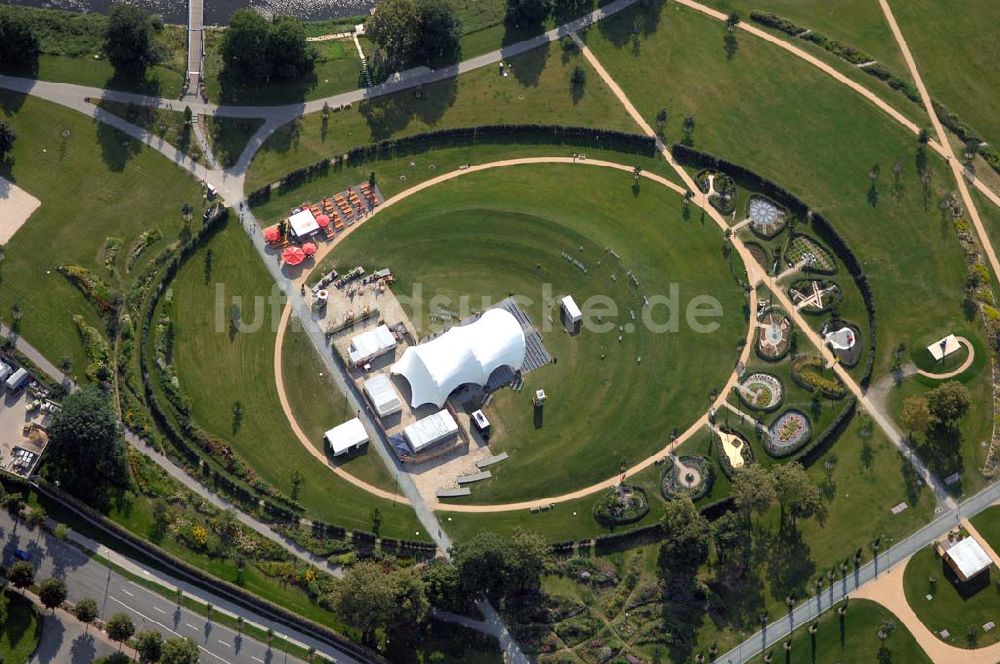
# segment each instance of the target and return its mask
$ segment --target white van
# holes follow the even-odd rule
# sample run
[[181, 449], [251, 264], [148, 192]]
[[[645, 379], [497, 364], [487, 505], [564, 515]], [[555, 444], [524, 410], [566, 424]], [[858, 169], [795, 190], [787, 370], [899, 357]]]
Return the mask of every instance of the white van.
[[1, 361], [0, 362], [0, 382], [6, 381], [9, 376], [14, 372], [11, 366]]
[[19, 389], [27, 383], [30, 377], [30, 375], [27, 370], [23, 368], [20, 368], [7, 378], [5, 385], [9, 391], [15, 391]]

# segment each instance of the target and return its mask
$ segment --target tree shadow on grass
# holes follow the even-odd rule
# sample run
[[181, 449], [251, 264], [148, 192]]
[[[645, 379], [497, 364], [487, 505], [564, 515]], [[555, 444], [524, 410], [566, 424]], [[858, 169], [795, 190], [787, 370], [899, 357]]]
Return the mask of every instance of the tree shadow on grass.
[[631, 44], [633, 55], [638, 56], [641, 50], [640, 38], [651, 35], [657, 31], [662, 17], [662, 10], [667, 5], [667, 0], [641, 0], [639, 3], [615, 16], [597, 23], [602, 36], [613, 45], [619, 49]]
[[404, 130], [415, 117], [429, 126], [435, 125], [455, 102], [457, 95], [457, 79], [451, 78], [441, 82], [411, 90], [367, 100], [361, 103], [359, 110], [367, 124], [373, 141], [385, 140]]
[[263, 84], [247, 82], [238, 76], [224, 70], [219, 74], [220, 90], [220, 99], [223, 103], [232, 104], [262, 104], [279, 105], [305, 102], [309, 92], [316, 87], [318, 80], [315, 71], [310, 72], [298, 78], [290, 80], [275, 79]]
[[97, 137], [101, 150], [101, 158], [108, 169], [113, 172], [122, 172], [130, 159], [141, 152], [142, 144], [119, 130], [103, 122], [95, 120]]
[[739, 632], [756, 629], [759, 625], [759, 617], [765, 606], [765, 600], [763, 594], [763, 582], [759, 569], [752, 566], [745, 567], [738, 562], [722, 563], [717, 567], [715, 575], [707, 584], [713, 594], [710, 600], [708, 612], [712, 620], [720, 629], [729, 628]]
[[0, 89], [0, 110], [6, 115], [12, 116], [18, 113], [25, 102], [27, 98], [26, 94], [4, 89]]
[[795, 528], [787, 527], [762, 536], [768, 579], [770, 583], [772, 596], [782, 598], [791, 596], [802, 597], [806, 595], [809, 580], [815, 575], [816, 567], [810, 556], [811, 552], [809, 545], [803, 540], [799, 531]]

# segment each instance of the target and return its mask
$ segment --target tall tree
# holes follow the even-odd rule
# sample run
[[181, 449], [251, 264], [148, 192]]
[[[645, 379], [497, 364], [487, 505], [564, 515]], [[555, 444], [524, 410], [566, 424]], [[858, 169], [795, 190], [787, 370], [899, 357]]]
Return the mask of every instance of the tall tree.
[[662, 551], [671, 569], [692, 571], [698, 569], [707, 559], [711, 527], [708, 521], [696, 508], [689, 495], [684, 495], [667, 502], [662, 523], [665, 535]]
[[38, 596], [40, 600], [45, 607], [51, 610], [59, 606], [66, 600], [68, 592], [65, 582], [61, 579], [54, 577], [45, 580], [40, 584]]
[[771, 472], [774, 482], [775, 490], [781, 510], [782, 523], [786, 516], [790, 518], [792, 527], [795, 527], [799, 518], [808, 518], [812, 516], [824, 516], [824, 505], [819, 487], [810, 480], [803, 467], [797, 460], [775, 466]]
[[160, 632], [153, 630], [144, 630], [136, 635], [135, 649], [139, 655], [139, 660], [141, 664], [154, 664], [160, 661], [163, 650], [164, 640]]
[[112, 8], [104, 31], [103, 52], [117, 72], [135, 78], [141, 78], [145, 73], [147, 68], [157, 63], [160, 58], [159, 50], [155, 42], [156, 25], [149, 14], [134, 6], [126, 4], [115, 4]]
[[903, 405], [900, 418], [904, 426], [910, 433], [917, 434], [925, 434], [933, 419], [927, 399], [919, 396], [913, 396], [905, 399]]
[[98, 616], [98, 608], [95, 600], [91, 598], [84, 598], [75, 604], [73, 611], [76, 618], [88, 626], [94, 622]]
[[4, 120], [5, 121], [0, 121], [0, 161], [3, 161], [7, 153], [11, 151], [18, 136], [10, 124], [10, 123]]
[[931, 415], [938, 421], [945, 424], [952, 424], [965, 415], [971, 404], [971, 398], [968, 390], [963, 384], [956, 381], [948, 381], [927, 393], [927, 401]]
[[199, 649], [197, 644], [193, 639], [173, 638], [168, 640], [164, 643], [160, 660], [160, 664], [198, 664], [200, 655]]
[[542, 535], [516, 527], [511, 539], [514, 554], [508, 572], [511, 588], [515, 590], [534, 590], [540, 586], [541, 578], [552, 559], [552, 548]]
[[520, 28], [533, 28], [540, 25], [549, 15], [552, 10], [552, 0], [507, 0], [506, 20], [510, 25]]
[[516, 554], [510, 540], [496, 533], [485, 531], [481, 531], [469, 539], [453, 546], [451, 553], [452, 562], [458, 570], [461, 589], [471, 597], [487, 596], [495, 600], [504, 596], [511, 588], [510, 573]]
[[737, 470], [733, 475], [731, 490], [732, 497], [737, 508], [748, 517], [753, 513], [762, 513], [769, 509], [776, 499], [774, 480], [760, 464], [754, 464]]
[[365, 33], [380, 50], [389, 65], [395, 67], [407, 63], [413, 54], [420, 38], [419, 31], [421, 24], [421, 12], [416, 0], [380, 0], [377, 4], [374, 12], [365, 22]]
[[423, 575], [428, 601], [436, 608], [457, 612], [461, 611], [468, 603], [468, 598], [460, 591], [460, 581], [458, 571], [454, 565], [440, 561], [430, 563], [423, 570]]
[[279, 16], [274, 19], [268, 34], [267, 56], [269, 70], [272, 77], [287, 80], [300, 78], [313, 70], [316, 58], [315, 50], [306, 42], [305, 26], [301, 20], [287, 16]]
[[385, 629], [394, 625], [417, 625], [423, 620], [429, 607], [423, 582], [415, 570], [409, 569], [387, 572], [373, 562], [362, 562], [351, 569], [346, 576], [335, 584], [327, 602], [349, 623], [361, 631], [364, 643], [372, 643], [377, 629]]
[[445, 0], [419, 0], [418, 10], [420, 18], [418, 34], [410, 58], [410, 64], [421, 64], [432, 63], [446, 57], [457, 54], [461, 32], [461, 24], [452, 5]]
[[268, 55], [271, 27], [267, 19], [254, 9], [241, 9], [234, 12], [223, 35], [222, 46], [222, 54], [226, 73], [234, 75], [245, 83], [265, 83], [270, 73]]
[[0, 11], [0, 65], [11, 65], [15, 67], [32, 69], [36, 66], [40, 50], [40, 44], [30, 22], [24, 14], [16, 14], [6, 11]]
[[7, 569], [7, 578], [17, 589], [23, 589], [31, 586], [34, 582], [35, 571], [31, 563], [27, 561], [17, 561]]
[[49, 449], [46, 459], [51, 478], [60, 482], [61, 487], [85, 501], [100, 505], [107, 501], [107, 489], [112, 486], [123, 486], [127, 483], [128, 473], [120, 426], [109, 400], [96, 386], [88, 386], [70, 395], [64, 400], [62, 409], [54, 418], [49, 428]]
[[135, 626], [130, 616], [122, 611], [111, 616], [106, 625], [106, 631], [109, 638], [122, 644], [133, 636], [135, 632]]

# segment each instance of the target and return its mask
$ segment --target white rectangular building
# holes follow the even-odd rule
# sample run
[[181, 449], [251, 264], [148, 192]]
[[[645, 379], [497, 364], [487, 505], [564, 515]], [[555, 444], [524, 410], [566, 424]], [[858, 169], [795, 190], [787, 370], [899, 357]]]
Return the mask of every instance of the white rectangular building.
[[7, 379], [5, 385], [8, 390], [13, 391], [20, 388], [29, 380], [30, 376], [27, 370], [23, 368], [19, 368], [11, 375]]
[[311, 210], [304, 209], [288, 217], [288, 222], [292, 232], [296, 238], [301, 238], [306, 237], [319, 230], [319, 226]]
[[348, 354], [351, 365], [358, 366], [394, 349], [397, 344], [396, 340], [388, 326], [384, 324], [365, 332], [353, 338], [348, 349]]
[[387, 374], [380, 373], [364, 382], [364, 391], [379, 417], [384, 417], [401, 411], [402, 407], [401, 399]]
[[952, 569], [963, 583], [991, 567], [992, 560], [976, 539], [970, 536], [963, 539], [947, 548], [945, 552], [946, 559]]
[[369, 436], [359, 418], [354, 418], [326, 432], [323, 437], [334, 456], [339, 456], [360, 448], [369, 442]]
[[459, 428], [457, 423], [449, 411], [445, 409], [405, 427], [403, 432], [409, 446], [414, 453], [418, 453], [434, 445], [457, 435]]
[[6, 381], [9, 376], [14, 372], [11, 366], [1, 361], [0, 362], [0, 381]]
[[567, 329], [574, 333], [578, 332], [582, 325], [582, 313], [571, 295], [567, 295], [561, 299], [561, 317], [563, 322]]
[[928, 346], [927, 349], [930, 353], [935, 361], [939, 361], [957, 351], [961, 346], [955, 335], [951, 334]]

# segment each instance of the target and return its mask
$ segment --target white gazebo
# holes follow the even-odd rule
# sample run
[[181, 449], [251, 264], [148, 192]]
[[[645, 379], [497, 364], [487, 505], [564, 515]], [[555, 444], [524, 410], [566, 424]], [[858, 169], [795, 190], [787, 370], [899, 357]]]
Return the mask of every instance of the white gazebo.
[[991, 566], [992, 560], [989, 555], [974, 537], [969, 536], [953, 544], [944, 551], [945, 560], [963, 583], [985, 571]]
[[311, 210], [307, 209], [303, 209], [288, 217], [288, 222], [292, 232], [296, 238], [301, 238], [306, 237], [319, 230], [319, 226]]
[[364, 382], [364, 391], [380, 418], [402, 411], [402, 402], [388, 375], [380, 373]]
[[352, 365], [356, 366], [371, 360], [394, 349], [397, 344], [396, 340], [388, 326], [384, 324], [365, 332], [352, 338], [348, 351], [349, 360]]
[[369, 442], [369, 436], [359, 418], [354, 418], [329, 430], [324, 435], [324, 439], [334, 456], [339, 456], [360, 448]]
[[935, 361], [939, 361], [957, 351], [962, 346], [954, 334], [951, 334], [931, 344], [927, 348]]

